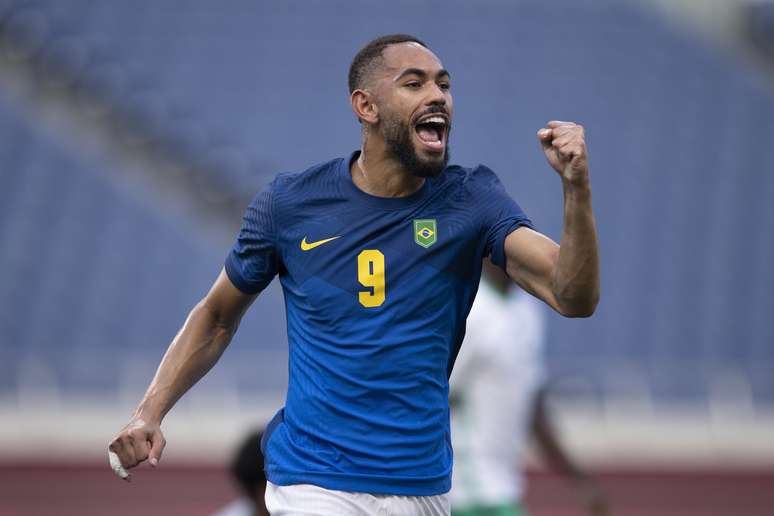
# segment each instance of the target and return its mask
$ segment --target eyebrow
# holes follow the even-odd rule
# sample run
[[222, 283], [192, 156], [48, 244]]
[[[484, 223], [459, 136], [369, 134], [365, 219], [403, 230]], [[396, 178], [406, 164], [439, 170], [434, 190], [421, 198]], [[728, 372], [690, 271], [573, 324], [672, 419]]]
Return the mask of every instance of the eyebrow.
[[[407, 68], [395, 78], [396, 82], [409, 75], [415, 75], [423, 79], [427, 79], [428, 75], [423, 69], [415, 68]], [[450, 78], [449, 72], [445, 69], [440, 69], [436, 74], [436, 79], [444, 76]]]

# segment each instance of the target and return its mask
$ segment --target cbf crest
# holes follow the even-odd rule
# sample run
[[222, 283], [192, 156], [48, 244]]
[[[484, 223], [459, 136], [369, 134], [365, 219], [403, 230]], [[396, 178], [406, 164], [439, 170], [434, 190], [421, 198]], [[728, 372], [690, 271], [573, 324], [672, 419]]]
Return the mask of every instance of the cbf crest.
[[428, 248], [437, 242], [437, 236], [436, 219], [415, 219], [413, 222], [414, 236], [415, 242], [419, 245], [425, 248]]

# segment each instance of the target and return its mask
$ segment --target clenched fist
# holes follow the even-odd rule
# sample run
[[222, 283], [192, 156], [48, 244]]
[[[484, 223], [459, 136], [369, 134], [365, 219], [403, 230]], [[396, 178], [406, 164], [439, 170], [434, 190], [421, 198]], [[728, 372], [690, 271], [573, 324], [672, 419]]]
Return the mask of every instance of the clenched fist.
[[[127, 469], [134, 467], [147, 459], [152, 466], [157, 466], [166, 443], [165, 439], [158, 424], [147, 422], [141, 418], [135, 417], [129, 422], [109, 444], [109, 450], [117, 455], [122, 466]], [[125, 479], [129, 479], [128, 474]]]
[[584, 184], [588, 182], [588, 164], [586, 147], [584, 137], [584, 128], [572, 122], [550, 121], [545, 128], [539, 130], [537, 134], [548, 162], [561, 176], [565, 180], [572, 184]]

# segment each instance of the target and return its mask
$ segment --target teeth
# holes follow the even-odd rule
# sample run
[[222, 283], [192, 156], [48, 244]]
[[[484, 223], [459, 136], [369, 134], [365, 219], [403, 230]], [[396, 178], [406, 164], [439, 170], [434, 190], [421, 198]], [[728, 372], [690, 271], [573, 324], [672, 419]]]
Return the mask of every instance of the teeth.
[[445, 119], [443, 117], [439, 116], [434, 116], [421, 120], [420, 123], [437, 123], [445, 125], [446, 123]]

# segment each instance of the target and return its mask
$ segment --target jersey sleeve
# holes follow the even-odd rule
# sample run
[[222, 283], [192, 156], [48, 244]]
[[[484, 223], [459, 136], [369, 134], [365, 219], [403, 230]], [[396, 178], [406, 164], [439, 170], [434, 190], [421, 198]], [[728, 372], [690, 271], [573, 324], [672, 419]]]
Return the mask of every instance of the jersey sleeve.
[[274, 182], [258, 193], [246, 210], [238, 237], [227, 257], [225, 263], [225, 270], [230, 280], [238, 289], [247, 294], [256, 294], [263, 290], [271, 281], [278, 272], [278, 252], [276, 246], [273, 206], [273, 198]]
[[481, 207], [484, 211], [483, 215], [484, 223], [485, 247], [484, 256], [491, 256], [492, 262], [501, 268], [505, 269], [505, 256], [504, 243], [507, 236], [513, 231], [523, 226], [534, 229], [534, 225], [521, 208], [508, 194], [496, 174], [490, 169], [484, 166], [479, 166], [475, 172], [482, 187], [482, 197], [479, 201]]

